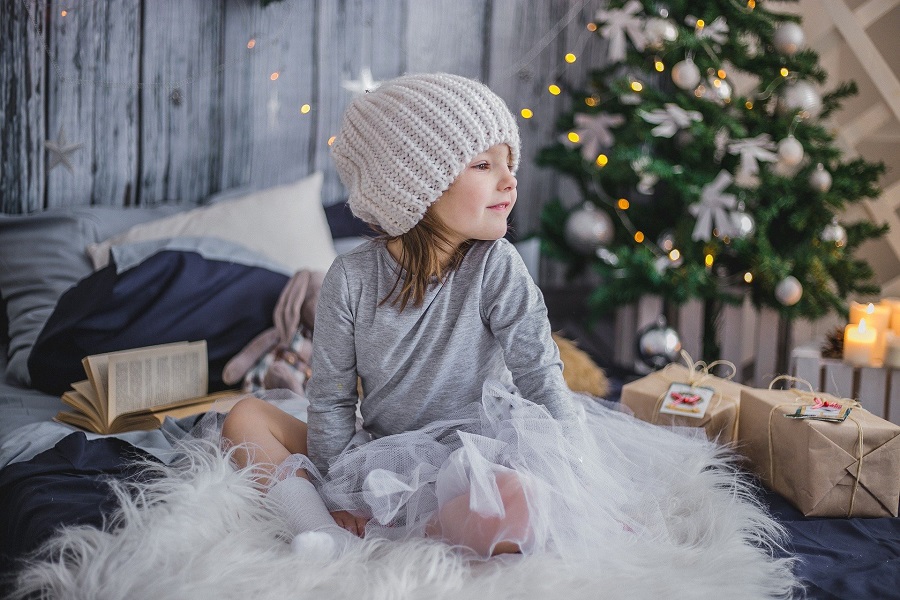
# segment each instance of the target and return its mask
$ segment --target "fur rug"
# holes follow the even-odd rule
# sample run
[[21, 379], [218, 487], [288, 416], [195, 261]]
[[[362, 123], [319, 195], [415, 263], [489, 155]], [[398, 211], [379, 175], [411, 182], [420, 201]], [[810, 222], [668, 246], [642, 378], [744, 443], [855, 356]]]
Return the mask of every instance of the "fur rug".
[[338, 599], [445, 599], [492, 598], [645, 599], [668, 598], [691, 599], [728, 598], [732, 600], [786, 597], [791, 591], [790, 561], [769, 562], [758, 552], [748, 554], [746, 543], [728, 527], [710, 527], [701, 544], [688, 545], [676, 556], [664, 553], [658, 545], [637, 539], [627, 551], [605, 552], [585, 561], [565, 561], [550, 555], [508, 555], [485, 561], [472, 560], [459, 550], [427, 539], [402, 542], [371, 540], [331, 562], [305, 562], [291, 552], [283, 526], [273, 515], [246, 473], [231, 469], [228, 458], [208, 443], [194, 443], [187, 448], [185, 460], [170, 467], [148, 464], [160, 477], [148, 485], [117, 484], [115, 488], [123, 506], [105, 531], [89, 528], [71, 528], [56, 536], [19, 576], [14, 598], [166, 600], [170, 599], [261, 600], [295, 598]]

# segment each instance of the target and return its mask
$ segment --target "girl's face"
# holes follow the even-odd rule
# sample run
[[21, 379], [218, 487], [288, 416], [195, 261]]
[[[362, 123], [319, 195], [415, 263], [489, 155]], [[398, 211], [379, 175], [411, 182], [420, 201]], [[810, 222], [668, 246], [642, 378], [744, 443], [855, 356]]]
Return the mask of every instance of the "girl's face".
[[453, 183], [430, 208], [440, 220], [452, 233], [457, 245], [469, 240], [497, 240], [507, 233], [507, 218], [517, 199], [517, 182], [511, 171], [511, 156], [509, 147], [504, 143], [493, 147], [473, 158]]

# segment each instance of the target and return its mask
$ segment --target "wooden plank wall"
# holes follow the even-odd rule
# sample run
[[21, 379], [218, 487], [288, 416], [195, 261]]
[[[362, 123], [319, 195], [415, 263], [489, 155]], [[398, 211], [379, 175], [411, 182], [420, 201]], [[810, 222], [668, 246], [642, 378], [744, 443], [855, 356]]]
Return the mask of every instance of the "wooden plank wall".
[[[324, 204], [341, 201], [345, 195], [331, 164], [327, 140], [337, 132], [344, 107], [353, 97], [343, 84], [359, 79], [365, 67], [380, 81], [406, 72], [447, 71], [487, 81], [517, 115], [526, 106], [535, 112], [531, 120], [518, 117], [523, 145], [515, 223], [521, 236], [536, 232], [542, 205], [557, 196], [569, 207], [581, 202], [573, 183], [551, 170], [538, 168], [532, 160], [541, 147], [554, 140], [556, 118], [570, 103], [565, 94], [555, 98], [546, 91], [550, 82], [577, 90], [591, 67], [604, 64], [606, 45], [584, 27], [606, 0], [279, 0], [262, 7], [260, 0], [113, 0], [63, 3], [46, 0], [3, 0], [0, 4], [0, 182], [0, 212], [15, 214], [71, 205], [150, 206], [162, 203], [197, 204], [216, 192], [243, 187], [258, 188], [290, 182], [317, 170], [325, 171]], [[763, 380], [774, 372], [777, 318], [745, 307], [726, 309], [723, 348], [727, 358], [740, 365], [742, 378]], [[634, 333], [659, 315], [661, 303], [647, 298], [640, 306], [622, 310], [616, 323], [617, 359], [625, 365], [634, 360]], [[697, 358], [700, 348], [700, 303], [681, 308], [678, 325], [685, 347]], [[69, 155], [72, 171], [61, 164], [50, 170], [44, 141], [61, 139], [81, 146]], [[562, 269], [545, 260], [541, 273], [542, 284], [565, 286]], [[821, 327], [797, 325], [794, 339], [799, 344], [821, 334]], [[566, 52], [575, 52], [579, 59], [571, 66], [561, 59]]]
[[[324, 204], [340, 201], [345, 195], [331, 164], [327, 140], [337, 132], [344, 107], [354, 96], [343, 85], [358, 78], [365, 67], [380, 81], [407, 72], [446, 71], [481, 79], [495, 89], [517, 114], [526, 106], [536, 113], [529, 121], [518, 116], [524, 143], [515, 226], [523, 236], [537, 231], [540, 209], [561, 192], [572, 205], [579, 201], [556, 173], [534, 165], [533, 156], [556, 136], [555, 121], [570, 100], [548, 94], [547, 85], [553, 81], [571, 89], [583, 83], [589, 67], [603, 65], [605, 46], [584, 27], [605, 0], [280, 0], [263, 7], [259, 0], [120, 0], [62, 3], [45, 0], [3, 0], [0, 9], [0, 123], [0, 212], [16, 214], [69, 205], [149, 206], [164, 203], [199, 203], [216, 192], [242, 187], [259, 188], [293, 181], [317, 169], [325, 171]], [[81, 146], [69, 155], [72, 171], [61, 164], [50, 170], [44, 141], [60, 139]], [[570, 50], [581, 54], [576, 64], [568, 65], [561, 57]]]

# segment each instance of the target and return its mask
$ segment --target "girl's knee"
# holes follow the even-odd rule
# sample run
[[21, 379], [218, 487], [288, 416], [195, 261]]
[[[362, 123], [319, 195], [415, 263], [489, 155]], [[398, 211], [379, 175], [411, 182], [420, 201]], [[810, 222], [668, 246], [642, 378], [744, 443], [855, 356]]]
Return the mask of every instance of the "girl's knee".
[[244, 441], [245, 434], [248, 430], [252, 429], [255, 423], [258, 423], [263, 411], [261, 406], [265, 402], [255, 397], [246, 397], [237, 402], [231, 409], [226, 416], [222, 428], [222, 436], [227, 439], [234, 442], [239, 442]]

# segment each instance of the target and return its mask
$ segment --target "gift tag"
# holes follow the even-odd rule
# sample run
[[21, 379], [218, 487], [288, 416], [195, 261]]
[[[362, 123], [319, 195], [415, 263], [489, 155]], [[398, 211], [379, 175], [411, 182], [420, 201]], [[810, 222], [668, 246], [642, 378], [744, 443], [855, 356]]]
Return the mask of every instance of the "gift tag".
[[851, 410], [851, 407], [843, 405], [837, 402], [823, 400], [817, 397], [814, 404], [800, 407], [793, 413], [784, 414], [787, 417], [801, 419], [808, 419], [839, 423], [845, 421]]
[[691, 386], [683, 383], [671, 383], [659, 412], [668, 414], [679, 415], [695, 418], [703, 418], [715, 392], [712, 388]]

